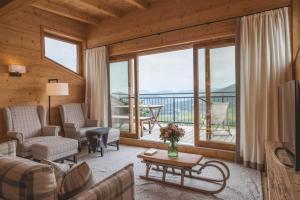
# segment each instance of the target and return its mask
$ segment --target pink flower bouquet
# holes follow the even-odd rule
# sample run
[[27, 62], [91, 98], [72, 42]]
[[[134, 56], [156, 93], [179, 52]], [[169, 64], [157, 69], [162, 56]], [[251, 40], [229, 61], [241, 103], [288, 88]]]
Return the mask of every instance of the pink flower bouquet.
[[177, 142], [184, 136], [185, 132], [182, 128], [180, 128], [176, 125], [172, 123], [169, 123], [166, 127], [162, 127], [160, 130], [161, 134], [160, 135], [160, 139], [164, 141], [164, 142], [168, 141], [173, 142]]

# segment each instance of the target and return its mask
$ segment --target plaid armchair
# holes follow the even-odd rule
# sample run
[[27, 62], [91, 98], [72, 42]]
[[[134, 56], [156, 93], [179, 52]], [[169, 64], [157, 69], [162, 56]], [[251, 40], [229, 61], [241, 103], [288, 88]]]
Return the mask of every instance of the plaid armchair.
[[63, 126], [63, 128], [65, 133], [65, 137], [76, 139], [78, 140], [79, 144], [79, 149], [81, 143], [87, 140], [85, 132], [96, 128], [99, 128], [99, 121], [97, 120], [88, 119], [88, 106], [87, 104], [75, 103], [71, 103], [69, 104], [64, 104], [59, 106], [59, 109]]
[[17, 155], [23, 157], [27, 157], [32, 155], [31, 148], [32, 145], [49, 140], [56, 139], [58, 138], [52, 136], [58, 136], [59, 128], [58, 126], [46, 126], [46, 114], [43, 106], [37, 105], [39, 106], [9, 106], [4, 109], [4, 118], [6, 122], [7, 134], [10, 139], [17, 140]]

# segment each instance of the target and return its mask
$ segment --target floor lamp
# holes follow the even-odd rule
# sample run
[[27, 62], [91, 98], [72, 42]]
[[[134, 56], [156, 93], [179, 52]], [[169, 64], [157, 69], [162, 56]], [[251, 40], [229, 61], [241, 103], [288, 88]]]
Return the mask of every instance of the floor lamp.
[[46, 86], [46, 90], [48, 97], [48, 105], [49, 111], [48, 115], [49, 119], [49, 126], [51, 123], [51, 96], [62, 96], [69, 95], [69, 92], [68, 83], [60, 83], [59, 84], [58, 79], [49, 79], [47, 84]]

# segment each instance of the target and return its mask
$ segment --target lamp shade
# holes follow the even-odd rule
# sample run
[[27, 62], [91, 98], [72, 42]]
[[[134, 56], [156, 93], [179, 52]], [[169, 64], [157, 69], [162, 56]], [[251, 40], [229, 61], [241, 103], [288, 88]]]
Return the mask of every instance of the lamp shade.
[[46, 89], [48, 97], [49, 96], [58, 96], [69, 95], [69, 90], [68, 83], [47, 83]]

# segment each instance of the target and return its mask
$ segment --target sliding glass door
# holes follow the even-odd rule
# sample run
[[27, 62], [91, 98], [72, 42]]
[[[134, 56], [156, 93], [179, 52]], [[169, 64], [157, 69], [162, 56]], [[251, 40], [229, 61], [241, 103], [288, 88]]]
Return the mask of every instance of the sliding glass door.
[[160, 141], [160, 128], [170, 123], [174, 123], [184, 129], [186, 133], [184, 137], [180, 140], [181, 144], [209, 147], [234, 150], [236, 141], [236, 82], [235, 47], [234, 40], [226, 40], [226, 41], [193, 45], [177, 48], [169, 49], [165, 51], [156, 51], [138, 54], [133, 57], [125, 59], [112, 61], [109, 68], [111, 113], [111, 117], [112, 127], [120, 129], [123, 136], [128, 137], [139, 138], [143, 140]]
[[198, 109], [195, 111], [198, 116], [197, 126], [195, 133], [197, 136], [199, 145], [205, 146], [210, 143], [226, 144], [218, 146], [235, 145], [236, 141], [236, 95], [235, 48], [234, 44], [220, 44], [212, 46], [196, 47], [197, 61], [195, 66], [198, 72], [198, 75], [196, 85], [198, 96], [198, 102], [197, 100]]
[[122, 134], [130, 135], [135, 138], [136, 134], [136, 122], [135, 124], [136, 116], [136, 112], [135, 101], [136, 97], [135, 92], [134, 59], [131, 58], [126, 60], [116, 61], [111, 62], [109, 68], [110, 90], [111, 117], [111, 123], [112, 127], [120, 129]]
[[174, 123], [176, 124], [185, 130], [185, 136], [180, 141], [181, 144], [194, 145], [194, 106], [193, 102], [194, 96], [193, 89], [194, 85], [193, 78], [193, 47], [180, 49], [174, 49], [170, 51], [149, 53], [145, 55], [138, 55], [139, 77], [139, 93], [141, 117], [140, 119], [145, 121], [141, 135], [143, 140], [160, 141], [160, 128], [167, 125], [169, 123]]

